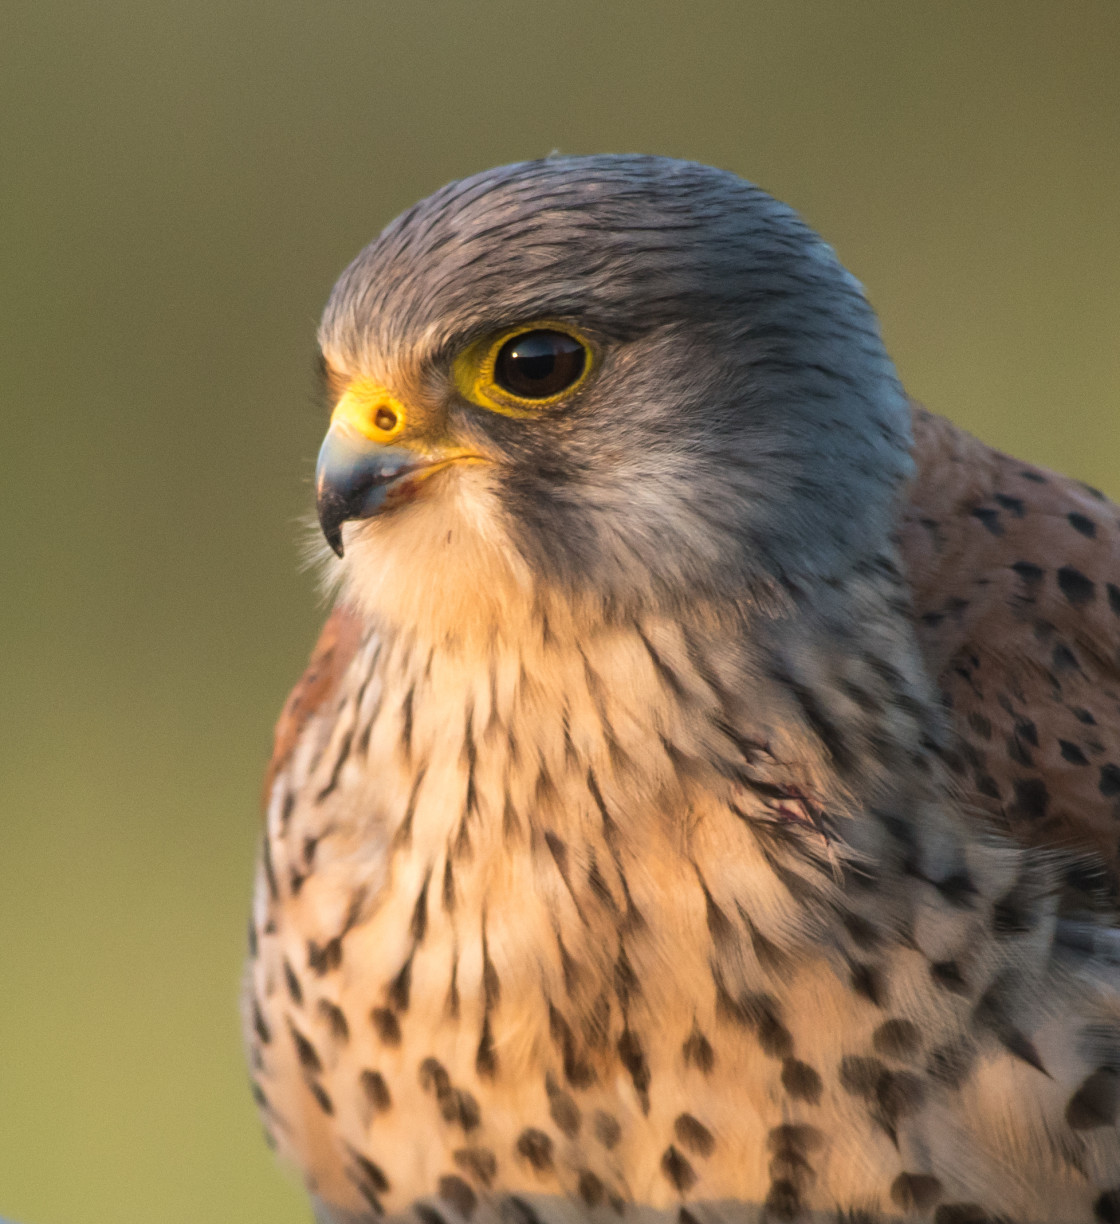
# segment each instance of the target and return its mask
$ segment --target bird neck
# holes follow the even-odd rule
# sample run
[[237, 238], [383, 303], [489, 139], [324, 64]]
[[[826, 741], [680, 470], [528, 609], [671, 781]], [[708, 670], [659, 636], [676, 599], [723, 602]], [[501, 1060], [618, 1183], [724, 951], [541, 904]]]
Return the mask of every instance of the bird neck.
[[842, 879], [872, 862], [879, 882], [915, 844], [939, 838], [947, 859], [961, 856], [964, 833], [942, 802], [946, 784], [937, 767], [919, 763], [945, 738], [907, 621], [897, 613], [902, 583], [886, 561], [811, 588], [791, 585], [769, 606], [714, 607], [698, 601], [684, 611], [616, 617], [542, 600], [486, 640], [438, 640], [405, 631], [372, 630], [348, 680], [355, 721], [351, 738], [378, 762], [378, 785], [398, 798], [350, 817], [362, 826], [376, 818], [380, 839], [403, 846], [446, 879], [449, 896], [469, 877], [479, 899], [501, 883], [512, 858], [545, 864], [531, 878], [559, 904], [580, 904], [576, 891], [601, 892], [604, 865], [622, 856], [661, 873], [695, 874], [704, 858], [732, 904], [769, 910], [777, 943], [819, 936], [825, 911], [842, 903]]

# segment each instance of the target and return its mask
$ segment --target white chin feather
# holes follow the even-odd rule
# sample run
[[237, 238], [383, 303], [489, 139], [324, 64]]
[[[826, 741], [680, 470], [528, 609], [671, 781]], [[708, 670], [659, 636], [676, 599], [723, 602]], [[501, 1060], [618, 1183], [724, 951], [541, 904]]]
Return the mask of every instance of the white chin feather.
[[308, 563], [318, 569], [322, 588], [329, 597], [341, 592], [344, 598], [376, 622], [415, 633], [434, 642], [480, 638], [488, 641], [520, 620], [519, 609], [528, 614], [534, 596], [530, 572], [501, 528], [501, 512], [486, 470], [476, 467], [457, 467], [426, 483], [414, 500], [381, 516], [343, 525], [344, 557], [339, 561], [319, 534], [307, 550]]

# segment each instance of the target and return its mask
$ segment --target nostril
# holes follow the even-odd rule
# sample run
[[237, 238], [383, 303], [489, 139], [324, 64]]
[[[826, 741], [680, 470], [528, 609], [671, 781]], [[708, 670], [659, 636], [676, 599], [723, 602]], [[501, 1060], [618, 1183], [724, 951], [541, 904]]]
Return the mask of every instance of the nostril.
[[397, 413], [387, 406], [380, 406], [376, 411], [374, 417], [374, 423], [381, 430], [387, 432], [391, 431], [396, 427], [398, 420]]

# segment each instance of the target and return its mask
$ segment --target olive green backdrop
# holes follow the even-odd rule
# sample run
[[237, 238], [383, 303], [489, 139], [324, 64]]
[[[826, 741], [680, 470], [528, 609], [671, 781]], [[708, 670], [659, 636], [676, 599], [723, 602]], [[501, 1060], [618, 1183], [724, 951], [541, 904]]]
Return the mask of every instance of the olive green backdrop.
[[645, 150], [700, 159], [740, 171], [804, 211], [867, 286], [904, 379], [913, 392], [991, 441], [1120, 493], [1120, 6], [1112, 0], [998, 3], [486, 1], [377, 3], [372, 0], [5, 0], [0, 11], [0, 550], [0, 1214], [28, 1224], [292, 1224], [309, 1218], [298, 1188], [272, 1165], [251, 1110], [238, 1042], [237, 991], [262, 772], [272, 720], [323, 616], [312, 577], [300, 571], [298, 542], [322, 420], [312, 398], [313, 331], [318, 310], [341, 266], [396, 212], [449, 179], [495, 163], [560, 151]]

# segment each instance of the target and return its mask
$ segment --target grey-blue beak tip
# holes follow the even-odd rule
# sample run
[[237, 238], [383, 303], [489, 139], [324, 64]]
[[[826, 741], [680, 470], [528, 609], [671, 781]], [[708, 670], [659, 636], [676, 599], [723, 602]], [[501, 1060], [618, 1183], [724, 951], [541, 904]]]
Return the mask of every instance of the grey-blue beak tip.
[[390, 485], [415, 467], [414, 456], [395, 448], [356, 443], [335, 426], [327, 432], [319, 453], [316, 471], [316, 494], [319, 523], [325, 539], [338, 557], [343, 557], [342, 525], [347, 521], [366, 518], [376, 514], [385, 502]]

